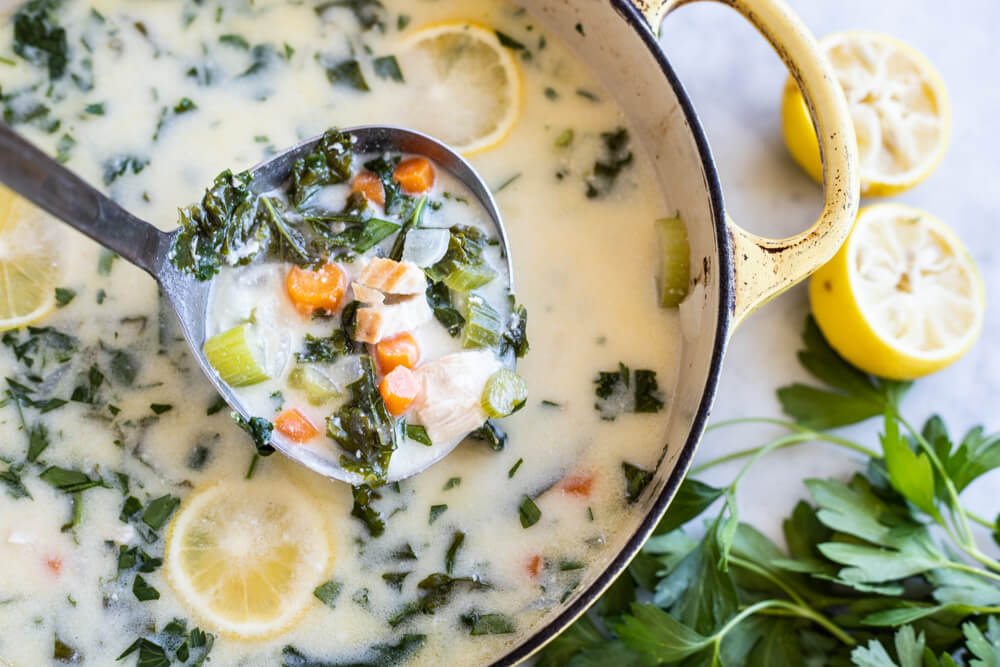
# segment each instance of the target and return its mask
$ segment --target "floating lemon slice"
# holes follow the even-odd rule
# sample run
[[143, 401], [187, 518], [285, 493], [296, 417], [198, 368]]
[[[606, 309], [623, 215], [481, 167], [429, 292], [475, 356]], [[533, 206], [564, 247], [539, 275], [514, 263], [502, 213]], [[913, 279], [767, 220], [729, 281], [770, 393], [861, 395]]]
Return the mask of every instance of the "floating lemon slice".
[[294, 624], [313, 601], [313, 592], [329, 569], [331, 549], [326, 523], [309, 498], [288, 483], [266, 482], [222, 481], [196, 492], [188, 498], [171, 524], [165, 551], [165, 562], [168, 579], [179, 597], [203, 623], [219, 633], [241, 639], [262, 639], [277, 634]]
[[[874, 32], [853, 31], [828, 35], [819, 42], [845, 92], [857, 135], [861, 172], [862, 194], [868, 196], [885, 196], [898, 193], [923, 181], [940, 162], [947, 146], [950, 130], [950, 106], [944, 83], [929, 61], [908, 45], [894, 38]], [[782, 104], [782, 124], [785, 140], [793, 157], [815, 179], [821, 183], [822, 175], [818, 145], [812, 123], [798, 85], [789, 77], [784, 90]]]
[[838, 254], [812, 277], [809, 288], [811, 304], [817, 322], [830, 344], [849, 362], [867, 372], [892, 379], [911, 379], [939, 370], [962, 356], [975, 341], [983, 325], [985, 301], [982, 281], [966, 249], [943, 222], [918, 209], [896, 204], [882, 204], [862, 208], [849, 238]]
[[0, 330], [20, 327], [33, 323], [48, 314], [55, 306], [55, 289], [61, 278], [58, 249], [61, 225], [44, 212], [0, 184]]
[[411, 34], [404, 40], [400, 57], [401, 67], [411, 90], [421, 91], [407, 111], [410, 125], [447, 143], [456, 151], [466, 155], [484, 151], [501, 143], [515, 126], [520, 115], [522, 94], [519, 67], [509, 50], [501, 45], [495, 32], [481, 25], [465, 22], [448, 22], [428, 25]]

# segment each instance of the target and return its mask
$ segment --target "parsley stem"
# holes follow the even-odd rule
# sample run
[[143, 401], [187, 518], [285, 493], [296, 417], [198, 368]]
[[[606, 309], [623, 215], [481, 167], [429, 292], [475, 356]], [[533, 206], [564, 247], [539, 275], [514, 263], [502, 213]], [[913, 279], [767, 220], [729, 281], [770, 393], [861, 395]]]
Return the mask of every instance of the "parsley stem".
[[[987, 578], [1000, 583], [1000, 574], [962, 563], [952, 561], [946, 567], [957, 570]], [[978, 553], [983, 558], [987, 560], [991, 560], [976, 549], [973, 550]], [[967, 550], [970, 556], [976, 558], [975, 554]]]
[[796, 615], [811, 620], [824, 628], [843, 643], [853, 647], [856, 643], [853, 638], [822, 615], [808, 607], [783, 600], [771, 599], [756, 603], [745, 608], [733, 617], [714, 634], [711, 638], [713, 642], [721, 642], [722, 638], [734, 627], [747, 618], [757, 613], [776, 608], [791, 612]]
[[[863, 446], [845, 439], [814, 431], [776, 420], [761, 420], [795, 428], [800, 434], [792, 436], [784, 436], [781, 440], [792, 438], [778, 446], [773, 446], [775, 442], [752, 448], [741, 450], [716, 458], [692, 468], [689, 474], [693, 475], [720, 464], [758, 454], [762, 450], [770, 451], [812, 441], [826, 442], [847, 448], [871, 458], [880, 458], [877, 453]], [[738, 423], [743, 420], [734, 420], [727, 422], [721, 422], [712, 426], [724, 426]], [[749, 422], [758, 420], [745, 420]]]

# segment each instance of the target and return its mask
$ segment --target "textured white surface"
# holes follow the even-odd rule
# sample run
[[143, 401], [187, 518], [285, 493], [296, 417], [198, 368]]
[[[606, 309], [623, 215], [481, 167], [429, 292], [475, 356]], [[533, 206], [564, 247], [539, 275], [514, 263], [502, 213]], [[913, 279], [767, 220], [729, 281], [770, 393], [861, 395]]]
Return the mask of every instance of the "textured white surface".
[[[959, 7], [927, 0], [787, 0], [816, 36], [854, 28], [880, 30], [909, 42], [934, 62], [949, 89], [953, 110], [952, 143], [942, 163], [926, 182], [892, 200], [923, 208], [949, 223], [970, 249], [983, 274], [987, 292], [987, 315], [982, 337], [967, 356], [948, 369], [918, 382], [904, 402], [904, 413], [912, 423], [939, 412], [955, 435], [980, 422], [990, 431], [1000, 429], [996, 397], [1000, 384], [1000, 360], [996, 340], [1000, 330], [1000, 269], [996, 251], [1000, 139], [995, 130], [1000, 91], [996, 84], [997, 53], [993, 29], [1000, 21], [1000, 4], [992, 0], [967, 0]], [[762, 38], [732, 10], [712, 3], [697, 3], [678, 10], [663, 22], [661, 43], [698, 110], [716, 159], [730, 216], [753, 232], [769, 236], [786, 236], [806, 227], [820, 210], [821, 189], [802, 172], [787, 154], [779, 130], [779, 99], [786, 75], [783, 65]], [[774, 389], [805, 377], [794, 357], [808, 307], [806, 290], [801, 285], [751, 316], [732, 337], [711, 421], [750, 416], [781, 416]], [[742, 483], [740, 498], [742, 517], [778, 539], [782, 520], [805, 492], [800, 480], [813, 476], [846, 476], [858, 467], [844, 450], [816, 444], [770, 454]], [[774, 437], [774, 429], [738, 426], [707, 434], [694, 464], [740, 449], [761, 444]], [[1000, 509], [995, 491], [1000, 475], [981, 477], [962, 497], [984, 515], [994, 517]], [[875, 420], [846, 430], [851, 437], [876, 448], [879, 425]], [[700, 478], [718, 484], [730, 482], [739, 464], [730, 464], [709, 471]]]

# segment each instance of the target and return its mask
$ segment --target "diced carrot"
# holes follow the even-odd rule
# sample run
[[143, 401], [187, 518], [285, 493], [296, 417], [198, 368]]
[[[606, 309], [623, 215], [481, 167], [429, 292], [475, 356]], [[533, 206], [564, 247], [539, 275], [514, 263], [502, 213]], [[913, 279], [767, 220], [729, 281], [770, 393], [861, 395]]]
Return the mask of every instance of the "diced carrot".
[[274, 423], [274, 427], [281, 433], [293, 441], [301, 443], [310, 440], [318, 435], [320, 431], [297, 409], [291, 408], [284, 411], [275, 418]]
[[347, 278], [343, 270], [333, 263], [328, 263], [317, 271], [312, 271], [295, 266], [289, 272], [286, 278], [286, 289], [289, 296], [299, 311], [309, 316], [317, 309], [324, 309], [331, 312], [335, 311], [341, 303], [347, 287]]
[[379, 390], [388, 411], [395, 416], [402, 415], [418, 396], [420, 389], [420, 383], [416, 375], [405, 366], [398, 366], [384, 377], [379, 386]]
[[46, 565], [53, 574], [59, 574], [62, 566], [62, 561], [57, 557], [51, 557], [46, 560]]
[[380, 178], [374, 173], [369, 171], [362, 171], [356, 176], [352, 185], [352, 192], [359, 192], [365, 196], [368, 200], [381, 206], [385, 205], [385, 194], [383, 185]]
[[434, 169], [429, 160], [423, 157], [413, 157], [402, 160], [393, 170], [393, 178], [402, 185], [403, 190], [410, 194], [419, 194], [429, 189], [433, 185], [435, 178]]
[[543, 561], [540, 555], [536, 554], [529, 559], [526, 566], [527, 571], [532, 578], [537, 578], [541, 570]]
[[412, 370], [419, 360], [420, 356], [420, 349], [414, 337], [409, 333], [404, 332], [393, 337], [379, 341], [375, 347], [375, 354], [380, 370], [384, 373], [389, 373], [397, 367], [402, 366]]
[[559, 487], [564, 493], [585, 497], [589, 497], [594, 479], [592, 475], [585, 473], [577, 473], [568, 475], [560, 482]]

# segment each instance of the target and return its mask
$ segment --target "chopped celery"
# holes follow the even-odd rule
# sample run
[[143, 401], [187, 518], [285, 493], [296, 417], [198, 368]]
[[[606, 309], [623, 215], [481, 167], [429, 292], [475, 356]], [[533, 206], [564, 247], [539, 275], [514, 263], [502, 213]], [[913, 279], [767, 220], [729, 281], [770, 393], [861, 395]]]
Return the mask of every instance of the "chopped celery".
[[686, 228], [680, 217], [658, 219], [655, 223], [660, 247], [659, 299], [661, 307], [674, 307], [680, 304], [687, 295], [690, 278], [690, 251]]
[[507, 369], [500, 369], [489, 378], [482, 393], [481, 403], [484, 410], [491, 418], [499, 418], [507, 416], [524, 406], [528, 396], [528, 390], [526, 382], [516, 373]]
[[289, 376], [289, 386], [305, 392], [310, 403], [314, 405], [321, 405], [335, 398], [342, 396], [336, 385], [322, 372], [311, 366], [299, 366], [293, 370]]
[[490, 282], [496, 277], [497, 273], [487, 263], [483, 262], [478, 264], [469, 264], [461, 263], [457, 264], [452, 272], [444, 279], [444, 283], [450, 288], [463, 293], [469, 292]]
[[244, 323], [210, 338], [205, 342], [203, 350], [209, 362], [226, 384], [235, 387], [251, 385], [266, 380], [270, 377], [264, 369], [260, 347], [254, 334], [250, 323]]
[[494, 347], [500, 343], [503, 326], [500, 315], [485, 301], [480, 297], [473, 295], [467, 301], [465, 315], [466, 323], [463, 331], [462, 342], [464, 348], [473, 348]]

